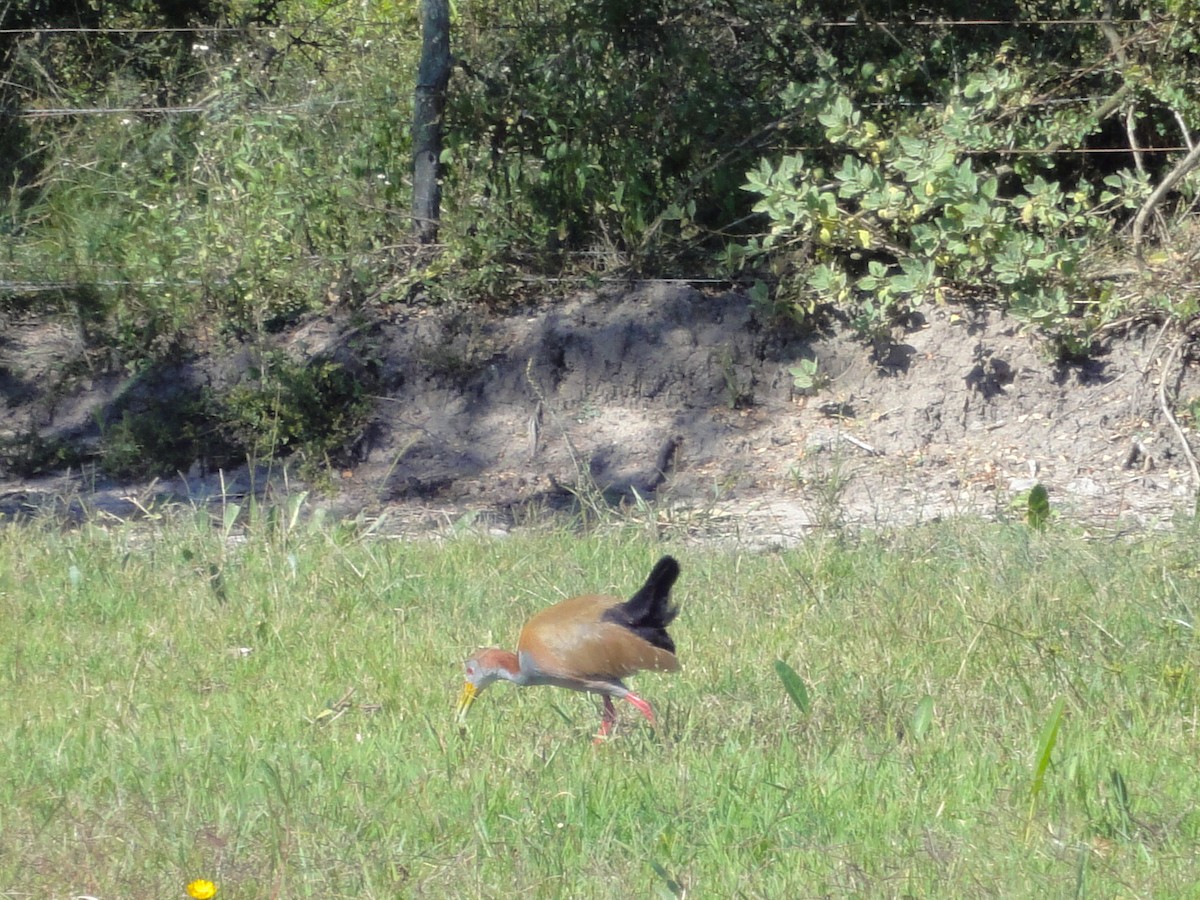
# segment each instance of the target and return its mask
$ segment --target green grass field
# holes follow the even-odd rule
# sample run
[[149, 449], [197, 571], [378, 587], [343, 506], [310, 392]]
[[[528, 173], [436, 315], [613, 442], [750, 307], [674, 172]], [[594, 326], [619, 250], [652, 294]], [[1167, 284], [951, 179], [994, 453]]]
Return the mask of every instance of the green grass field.
[[[1041, 534], [1023, 526], [960, 523], [857, 538], [815, 537], [793, 552], [754, 553], [659, 540], [630, 527], [581, 536], [565, 529], [490, 540], [469, 534], [428, 541], [384, 541], [343, 527], [287, 527], [287, 517], [258, 517], [239, 542], [199, 519], [68, 531], [40, 525], [0, 529], [0, 897], [173, 898], [195, 877], [215, 880], [219, 898], [552, 897], [1200, 897], [1200, 646], [1195, 629], [1200, 593], [1200, 543], [1192, 530], [1132, 538], [1089, 537], [1058, 525]], [[597, 590], [630, 595], [662, 552], [675, 554], [684, 568], [674, 594], [684, 608], [673, 628], [684, 670], [676, 676], [641, 675], [632, 682], [660, 714], [655, 732], [625, 703], [615, 739], [596, 748], [597, 700], [554, 688], [490, 688], [461, 730], [452, 717], [464, 657], [479, 645], [511, 644], [527, 615], [570, 594]], [[793, 702], [775, 666], [782, 659], [803, 679]]]

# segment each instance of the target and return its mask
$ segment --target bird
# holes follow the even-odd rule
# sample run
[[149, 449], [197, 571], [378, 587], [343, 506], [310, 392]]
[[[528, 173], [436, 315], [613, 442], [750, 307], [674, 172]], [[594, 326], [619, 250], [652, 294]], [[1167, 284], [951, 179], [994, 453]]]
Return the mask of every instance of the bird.
[[642, 587], [628, 600], [602, 595], [582, 595], [546, 608], [529, 619], [521, 630], [515, 653], [497, 648], [480, 649], [465, 661], [465, 681], [457, 705], [457, 719], [462, 722], [476, 697], [496, 680], [507, 680], [519, 686], [552, 685], [603, 696], [603, 710], [600, 730], [595, 743], [606, 740], [617, 718], [613, 699], [625, 699], [655, 726], [655, 714], [650, 704], [623, 684], [623, 679], [639, 671], [673, 672], [679, 669], [674, 642], [666, 630], [680, 610], [670, 604], [670, 592], [681, 570], [676, 559], [666, 555], [657, 562]]

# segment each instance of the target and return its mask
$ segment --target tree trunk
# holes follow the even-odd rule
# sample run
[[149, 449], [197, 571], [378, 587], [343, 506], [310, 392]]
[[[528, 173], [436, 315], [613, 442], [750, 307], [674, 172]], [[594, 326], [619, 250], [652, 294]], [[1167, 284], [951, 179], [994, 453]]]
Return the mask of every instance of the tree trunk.
[[426, 244], [436, 242], [440, 215], [440, 158], [442, 147], [442, 116], [450, 70], [449, 26], [449, 0], [421, 0], [422, 36], [422, 49], [414, 100], [413, 143], [414, 151], [413, 174], [413, 204], [414, 230], [420, 242]]

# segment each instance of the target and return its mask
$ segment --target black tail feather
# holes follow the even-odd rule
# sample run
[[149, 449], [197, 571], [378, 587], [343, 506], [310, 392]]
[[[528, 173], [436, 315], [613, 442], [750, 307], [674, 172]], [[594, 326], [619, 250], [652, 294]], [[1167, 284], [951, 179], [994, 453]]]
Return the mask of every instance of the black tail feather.
[[679, 613], [679, 606], [671, 606], [669, 602], [671, 589], [680, 572], [679, 564], [671, 556], [664, 556], [655, 566], [642, 587], [630, 600], [612, 607], [603, 614], [603, 620], [618, 624], [634, 632], [651, 644], [672, 653], [676, 652], [675, 646], [666, 629]]

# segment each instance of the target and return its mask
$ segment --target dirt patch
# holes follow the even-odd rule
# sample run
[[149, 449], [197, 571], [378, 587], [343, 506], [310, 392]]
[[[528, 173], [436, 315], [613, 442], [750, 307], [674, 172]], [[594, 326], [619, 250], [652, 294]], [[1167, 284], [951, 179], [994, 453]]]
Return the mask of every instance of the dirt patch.
[[[742, 293], [701, 291], [685, 285], [650, 283], [621, 293], [583, 294], [548, 307], [483, 318], [472, 308], [354, 310], [314, 319], [278, 339], [278, 348], [302, 359], [318, 355], [370, 371], [380, 387], [372, 423], [323, 502], [339, 515], [386, 515], [407, 528], [440, 526], [470, 514], [502, 527], [578, 501], [606, 504], [653, 502], [657, 518], [701, 530], [790, 543], [816, 524], [885, 525], [1001, 511], [1037, 480], [1045, 484], [1059, 513], [1084, 522], [1158, 525], [1191, 508], [1194, 486], [1179, 437], [1164, 414], [1158, 386], [1168, 362], [1166, 396], [1173, 410], [1200, 395], [1198, 365], [1150, 328], [1111, 338], [1089, 362], [1056, 364], [1042, 342], [996, 310], [930, 306], [887, 339], [865, 344], [846, 328], [811, 334], [764, 324]], [[87, 440], [87, 426], [132, 389], [118, 378], [87, 378], [52, 385], [47, 373], [78, 349], [59, 326], [26, 323], [0, 343], [0, 389], [8, 406], [9, 434], [22, 423]], [[0, 507], [10, 511], [52, 496], [83, 496], [112, 511], [161, 499], [206, 500], [223, 493], [279, 489], [279, 471], [207, 472], [199, 460], [187, 474], [151, 485], [111, 485], [81, 472], [0, 484]], [[192, 360], [156, 377], [175, 388], [227, 383], [254, 362], [245, 350]], [[807, 359], [813, 390], [798, 390], [791, 369]]]

